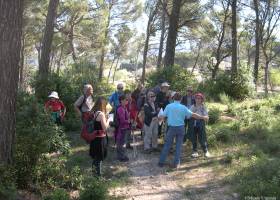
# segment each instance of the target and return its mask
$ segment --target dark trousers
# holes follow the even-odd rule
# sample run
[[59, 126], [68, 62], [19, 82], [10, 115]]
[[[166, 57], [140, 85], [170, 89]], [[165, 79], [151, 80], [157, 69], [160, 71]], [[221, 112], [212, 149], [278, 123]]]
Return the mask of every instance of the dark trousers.
[[193, 135], [191, 138], [193, 149], [193, 151], [197, 151], [197, 140], [198, 140], [204, 152], [204, 153], [208, 151], [207, 139], [206, 136], [205, 132], [202, 132], [200, 127], [196, 127], [195, 125]]
[[94, 166], [95, 170], [95, 172], [97, 176], [101, 176], [101, 169], [102, 161], [97, 159], [94, 159], [92, 165], [92, 170]]

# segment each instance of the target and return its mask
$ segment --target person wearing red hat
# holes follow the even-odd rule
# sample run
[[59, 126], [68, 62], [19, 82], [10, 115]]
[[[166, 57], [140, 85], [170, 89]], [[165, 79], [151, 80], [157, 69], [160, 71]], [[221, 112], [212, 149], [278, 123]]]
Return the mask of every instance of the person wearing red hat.
[[[210, 157], [210, 152], [209, 154], [208, 148], [206, 134], [205, 124], [205, 120], [202, 120], [191, 118], [189, 122], [188, 132], [188, 136], [192, 143], [192, 149], [193, 151], [191, 156], [194, 158], [198, 157], [197, 144], [197, 140], [199, 140], [199, 142], [202, 148], [205, 155], [205, 157]], [[191, 110], [192, 112], [197, 113], [202, 116], [207, 116], [208, 118], [208, 113], [204, 103], [205, 96], [201, 93], [196, 93], [195, 96], [195, 104], [191, 106]]]

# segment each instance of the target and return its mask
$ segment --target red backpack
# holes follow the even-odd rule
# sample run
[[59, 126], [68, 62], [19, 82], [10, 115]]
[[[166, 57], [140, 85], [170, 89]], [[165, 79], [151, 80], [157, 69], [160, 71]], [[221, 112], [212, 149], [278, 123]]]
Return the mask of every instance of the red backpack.
[[[82, 138], [88, 143], [89, 143], [97, 137], [106, 137], [106, 132], [103, 130], [95, 130], [95, 129], [94, 125], [98, 116], [100, 112], [97, 112], [96, 116], [95, 113], [91, 114], [91, 115], [86, 122], [83, 123], [81, 134], [81, 138]], [[94, 116], [95, 114], [95, 118]]]

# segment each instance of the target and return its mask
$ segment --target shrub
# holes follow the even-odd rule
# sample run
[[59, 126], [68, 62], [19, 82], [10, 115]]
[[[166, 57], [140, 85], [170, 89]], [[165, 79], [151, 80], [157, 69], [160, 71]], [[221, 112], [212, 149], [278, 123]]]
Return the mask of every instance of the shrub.
[[69, 143], [66, 138], [65, 134], [62, 129], [53, 123], [49, 115], [44, 112], [43, 105], [39, 104], [34, 96], [25, 94], [21, 94], [18, 96], [17, 107], [17, 119], [16, 128], [17, 130], [16, 149], [14, 158], [15, 162], [16, 174], [17, 183], [19, 188], [23, 188], [27, 187], [30, 182], [34, 179], [35, 173], [35, 168], [41, 155], [45, 153], [56, 151], [67, 153], [69, 149]]
[[270, 72], [270, 79], [271, 85], [272, 87], [279, 86], [280, 86], [280, 70], [278, 69], [271, 69]]
[[54, 188], [58, 187], [68, 189], [80, 189], [83, 179], [80, 169], [77, 165], [73, 169], [69, 170], [66, 167], [66, 161], [65, 159], [57, 158], [54, 160], [54, 158], [50, 158], [45, 156], [42, 156], [39, 161], [38, 165], [36, 167], [36, 174], [35, 179], [36, 185], [37, 185], [42, 188], [40, 189], [49, 188]]
[[264, 196], [271, 197], [275, 197], [278, 199], [280, 196], [280, 192], [279, 188], [280, 184], [280, 160], [259, 159], [255, 159], [255, 161], [250, 164], [247, 168], [243, 168], [238, 171], [233, 179], [237, 182], [236, 186], [237, 190], [240, 194], [242, 199], [247, 196], [251, 196], [264, 197]]
[[213, 124], [217, 123], [220, 117], [220, 110], [216, 108], [212, 108], [214, 109], [210, 109], [208, 113], [209, 117], [209, 124]]
[[188, 86], [192, 86], [197, 84], [197, 81], [195, 80], [193, 75], [184, 68], [181, 67], [177, 65], [173, 65], [175, 66], [162, 68], [149, 74], [147, 77], [148, 87], [153, 87], [159, 83], [157, 82], [161, 79], [166, 81], [170, 83], [171, 87], [171, 89], [180, 92], [185, 93], [187, 85]]
[[216, 78], [214, 79], [207, 79], [203, 82], [199, 84], [198, 89], [199, 91], [203, 91], [206, 95], [215, 100], [219, 100], [221, 94], [225, 94], [234, 99], [242, 100], [248, 97], [252, 94], [253, 89], [253, 85], [251, 80], [250, 71], [246, 69], [248, 68], [242, 67], [244, 68], [241, 67], [237, 75], [232, 79], [231, 78], [230, 74], [226, 73], [227, 72], [218, 74]]
[[16, 187], [15, 182], [15, 172], [14, 168], [10, 165], [0, 165], [0, 199], [15, 200], [17, 195]]
[[106, 183], [102, 180], [101, 180], [94, 178], [89, 178], [91, 179], [87, 179], [84, 183], [84, 189], [81, 191], [80, 196], [80, 200], [93, 200], [100, 199], [104, 200], [108, 199], [108, 187]]
[[65, 189], [59, 188], [55, 190], [50, 194], [44, 197], [43, 200], [68, 200], [70, 199], [69, 195]]

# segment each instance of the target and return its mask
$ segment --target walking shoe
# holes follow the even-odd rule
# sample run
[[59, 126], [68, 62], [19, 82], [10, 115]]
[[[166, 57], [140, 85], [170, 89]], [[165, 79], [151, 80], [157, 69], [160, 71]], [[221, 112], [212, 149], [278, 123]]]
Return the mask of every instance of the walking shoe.
[[196, 151], [194, 152], [193, 152], [191, 156], [192, 158], [196, 158], [200, 156], [199, 155]]
[[211, 156], [212, 155], [208, 152], [210, 151], [206, 151], [205, 156], [206, 158], [210, 158]]

